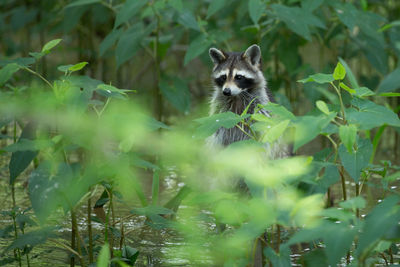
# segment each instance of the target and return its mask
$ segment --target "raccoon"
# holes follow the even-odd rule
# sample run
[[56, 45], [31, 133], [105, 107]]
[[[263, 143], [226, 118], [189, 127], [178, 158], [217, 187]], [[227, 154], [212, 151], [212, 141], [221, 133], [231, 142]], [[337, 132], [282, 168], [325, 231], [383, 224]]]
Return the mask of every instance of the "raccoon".
[[[271, 92], [267, 87], [267, 83], [261, 69], [262, 61], [260, 46], [254, 44], [249, 47], [243, 52], [225, 52], [215, 48], [210, 48], [209, 54], [214, 64], [212, 75], [214, 86], [214, 90], [211, 102], [210, 115], [230, 111], [237, 114], [241, 114], [246, 108], [250, 104], [248, 111], [251, 115], [259, 104], [264, 105], [270, 102], [275, 102]], [[207, 140], [208, 146], [227, 146], [235, 142], [249, 139], [249, 136], [236, 127], [228, 129], [221, 128], [212, 136]], [[271, 158], [278, 158], [287, 156], [288, 152], [286, 147], [279, 142], [272, 147], [266, 143], [268, 156]], [[258, 111], [266, 116], [271, 116], [268, 112], [264, 110]]]

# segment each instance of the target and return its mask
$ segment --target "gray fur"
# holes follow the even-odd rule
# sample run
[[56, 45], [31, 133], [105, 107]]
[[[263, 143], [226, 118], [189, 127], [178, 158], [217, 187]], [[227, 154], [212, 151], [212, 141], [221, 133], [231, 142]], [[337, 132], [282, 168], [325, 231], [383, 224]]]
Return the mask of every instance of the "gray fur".
[[[213, 69], [212, 76], [215, 79], [222, 74], [226, 74], [226, 81], [223, 86], [214, 85], [214, 90], [211, 101], [210, 115], [230, 111], [237, 114], [241, 114], [250, 103], [252, 103], [247, 113], [253, 113], [258, 104], [266, 105], [269, 102], [274, 102], [272, 95], [267, 86], [267, 83], [263, 75], [261, 68], [261, 53], [260, 48], [256, 45], [252, 45], [244, 52], [224, 52], [214, 48], [210, 48], [210, 56], [215, 64]], [[235, 142], [249, 139], [249, 137], [239, 129], [234, 127], [229, 129], [221, 128], [207, 140], [208, 145], [212, 147], [227, 146]], [[240, 94], [229, 96], [224, 95], [222, 89], [227, 84], [231, 84], [228, 86], [235, 86], [234, 74], [238, 72], [245, 73], [252, 77], [254, 82], [250, 88], [240, 88]], [[283, 142], [279, 140], [271, 146], [269, 143], [265, 144], [267, 156], [270, 158], [279, 158], [288, 156], [288, 151], [287, 147]], [[270, 116], [266, 110], [259, 111], [266, 116]]]

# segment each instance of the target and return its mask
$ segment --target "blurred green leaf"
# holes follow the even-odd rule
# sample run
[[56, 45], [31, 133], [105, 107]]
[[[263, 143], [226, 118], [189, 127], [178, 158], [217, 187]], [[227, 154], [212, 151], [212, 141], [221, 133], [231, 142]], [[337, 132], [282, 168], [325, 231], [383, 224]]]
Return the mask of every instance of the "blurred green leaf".
[[33, 247], [39, 244], [41, 244], [45, 243], [48, 238], [56, 236], [54, 232], [54, 228], [52, 227], [47, 227], [36, 230], [21, 235], [20, 234], [18, 238], [14, 239], [12, 243], [6, 248], [6, 252], [7, 251], [18, 248], [20, 249], [24, 249], [24, 247], [29, 245], [29, 246]]
[[324, 101], [320, 100], [319, 99], [316, 103], [316, 105], [319, 110], [327, 115], [331, 114], [330, 113], [329, 109], [327, 105]]
[[338, 62], [334, 70], [333, 77], [336, 80], [342, 80], [344, 79], [346, 75], [346, 71], [343, 65], [339, 62]]
[[191, 102], [189, 89], [186, 83], [182, 80], [177, 77], [173, 77], [173, 78], [168, 80], [166, 79], [162, 79], [159, 84], [162, 93], [167, 100], [176, 108], [181, 112], [186, 113], [189, 111]]
[[383, 106], [378, 105], [370, 101], [358, 98], [354, 98], [352, 101], [353, 105], [358, 108], [358, 110], [354, 108], [347, 109], [346, 112], [347, 120], [351, 123], [357, 125], [359, 129], [365, 130], [370, 129], [381, 126], [385, 124], [392, 125], [390, 126], [400, 127], [400, 120], [394, 112], [387, 108]]
[[2, 149], [8, 152], [27, 151], [31, 151], [36, 152], [39, 150], [52, 146], [54, 144], [49, 140], [34, 140], [24, 139], [20, 139], [15, 143], [10, 145]]
[[134, 265], [136, 261], [139, 254], [139, 250], [136, 249], [129, 246], [124, 246], [122, 249], [122, 257], [128, 259], [129, 259], [129, 263], [132, 267]]
[[357, 128], [356, 126], [351, 124], [352, 125], [340, 125], [339, 130], [339, 135], [342, 142], [347, 149], [348, 153], [352, 153], [353, 149], [353, 146], [356, 140], [357, 132]]
[[105, 38], [100, 44], [99, 49], [99, 54], [101, 58], [109, 48], [115, 44], [115, 43], [120, 37], [123, 32], [123, 31], [122, 27], [121, 29], [115, 29], [108, 34]]
[[181, 12], [183, 11], [183, 4], [182, 0], [169, 0], [168, 3], [168, 4], [172, 6], [176, 11]]
[[373, 147], [369, 139], [359, 139], [357, 145], [357, 149], [354, 150], [353, 153], [349, 153], [346, 148], [343, 144], [339, 146], [339, 154], [342, 164], [351, 177], [356, 182], [358, 182], [362, 171], [366, 166], [367, 168], [371, 155], [372, 155]]
[[273, 126], [267, 130], [262, 141], [263, 143], [267, 142], [272, 143], [274, 142], [283, 135], [284, 132], [287, 128], [290, 122], [290, 120], [284, 120]]
[[341, 88], [345, 90], [352, 95], [356, 93], [356, 90], [353, 89], [349, 87], [345, 84], [341, 82], [340, 81], [339, 85]]
[[265, 11], [266, 9], [266, 3], [265, 3], [261, 0], [249, 0], [248, 3], [248, 8], [250, 17], [252, 20], [254, 24], [258, 24], [258, 22], [261, 17]]
[[110, 256], [110, 249], [108, 243], [105, 243], [102, 247], [99, 254], [97, 261], [97, 267], [107, 267], [109, 266]]
[[196, 119], [195, 121], [200, 124], [196, 132], [198, 137], [202, 138], [207, 137], [216, 132], [219, 128], [223, 127], [228, 129], [233, 127], [243, 119], [249, 116], [248, 113], [246, 116], [242, 117], [237, 114], [230, 112], [224, 112], [226, 113], [221, 113], [202, 118]]
[[279, 253], [276, 253], [272, 248], [268, 246], [269, 247], [264, 248], [264, 254], [266, 257], [274, 267], [290, 267], [292, 266], [290, 256], [290, 250], [289, 246], [281, 245], [279, 251]]
[[365, 199], [361, 196], [356, 196], [358, 197], [355, 197], [345, 201], [339, 203], [339, 206], [345, 209], [348, 209], [354, 211], [357, 209], [361, 209], [365, 208], [366, 204], [366, 203]]
[[381, 82], [378, 88], [377, 92], [381, 93], [386, 92], [393, 92], [400, 88], [400, 68], [398, 68], [386, 76], [385, 77]]
[[226, 6], [228, 0], [212, 0], [208, 7], [207, 14], [207, 19], [209, 18], [221, 9]]
[[388, 97], [400, 97], [400, 93], [395, 93], [389, 92], [387, 93], [380, 93], [379, 96]]
[[326, 245], [326, 252], [328, 260], [330, 266], [336, 266], [340, 261], [342, 257], [344, 257], [349, 250], [352, 245], [352, 243], [357, 232], [356, 228], [345, 225], [335, 224], [331, 223], [325, 230], [324, 236], [323, 238]]
[[50, 41], [44, 45], [41, 52], [45, 53], [49, 53], [48, 52], [62, 41], [62, 39], [55, 39]]
[[178, 20], [181, 25], [187, 28], [192, 29], [198, 31], [200, 31], [200, 28], [196, 19], [194, 15], [190, 11], [186, 11], [182, 13], [179, 16]]
[[365, 218], [365, 222], [360, 235], [358, 245], [356, 251], [357, 257], [365, 257], [369, 250], [373, 247], [377, 245], [377, 241], [389, 230], [394, 226], [396, 226], [400, 220], [400, 208], [399, 204], [400, 198], [396, 195], [390, 195], [383, 200], [383, 202], [374, 207], [374, 208]]
[[11, 63], [7, 65], [0, 70], [0, 86], [4, 85], [12, 76], [15, 72], [16, 72], [21, 68], [18, 64], [14, 63]]
[[[18, 176], [25, 170], [36, 156], [39, 151], [24, 150], [26, 151], [17, 151], [12, 153], [11, 158], [9, 164], [10, 180], [10, 184], [13, 184]], [[36, 134], [36, 129], [33, 123], [27, 123], [22, 131], [21, 135], [17, 143], [21, 141], [26, 139], [31, 140], [35, 138]]]
[[330, 122], [330, 121], [334, 119], [337, 114], [333, 112], [328, 115], [322, 115], [317, 117], [315, 116], [306, 116], [298, 117], [294, 123], [295, 129], [294, 152], [295, 151], [302, 146], [307, 143], [314, 139]]
[[324, 0], [302, 0], [301, 3], [302, 9], [305, 10], [312, 12], [313, 11], [319, 7], [323, 4]]
[[146, 0], [127, 0], [121, 7], [118, 11], [116, 17], [115, 21], [114, 28], [115, 29], [122, 24], [129, 21], [130, 19], [134, 17], [140, 12], [142, 7], [149, 1]]
[[296, 119], [296, 118], [293, 113], [292, 113], [283, 106], [280, 105], [275, 103], [269, 102], [267, 104], [263, 106], [264, 109], [271, 112], [274, 116], [278, 116], [280, 119], [285, 120], [285, 119], [292, 120]]
[[307, 78], [300, 80], [297, 81], [303, 83], [311, 82], [315, 82], [321, 84], [333, 82], [336, 79], [334, 79], [332, 74], [327, 74], [317, 73], [319, 74], [315, 74], [311, 75]]
[[302, 266], [308, 267], [321, 266], [327, 266], [329, 265], [327, 259], [324, 249], [317, 248], [303, 255], [301, 259]]
[[184, 64], [185, 66], [192, 60], [200, 55], [208, 49], [212, 43], [205, 35], [201, 34], [197, 38], [190, 42], [189, 47], [185, 55], [184, 60]]
[[353, 89], [355, 90], [355, 95], [359, 97], [363, 97], [372, 96], [376, 94], [373, 91], [366, 87], [361, 87]]
[[278, 4], [272, 4], [271, 7], [275, 12], [278, 18], [284, 22], [290, 30], [310, 41], [311, 41], [311, 37], [310, 26], [315, 26], [321, 28], [326, 28], [323, 22], [309, 11], [298, 7], [290, 7]]
[[68, 72], [69, 68], [73, 66], [72, 64], [67, 64], [69, 65], [61, 65], [57, 67], [57, 71], [58, 70], [65, 73]]
[[100, 0], [79, 0], [75, 1], [71, 3], [64, 7], [67, 8], [75, 7], [79, 6], [92, 4], [96, 3], [100, 3], [102, 1]]

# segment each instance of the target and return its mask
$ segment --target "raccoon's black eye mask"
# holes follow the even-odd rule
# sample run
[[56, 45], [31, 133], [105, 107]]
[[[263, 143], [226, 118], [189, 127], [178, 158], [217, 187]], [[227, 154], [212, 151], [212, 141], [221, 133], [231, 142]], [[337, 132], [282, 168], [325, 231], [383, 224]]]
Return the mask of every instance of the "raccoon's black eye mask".
[[227, 76], [225, 75], [226, 74], [222, 75], [215, 79], [215, 82], [217, 86], [222, 87], [226, 80]]
[[[254, 79], [250, 78], [245, 78], [247, 77], [241, 76], [244, 78], [237, 79], [237, 77], [235, 77], [235, 82], [237, 86], [241, 89], [250, 89], [254, 86], [255, 82]], [[236, 76], [238, 76], [237, 74]]]

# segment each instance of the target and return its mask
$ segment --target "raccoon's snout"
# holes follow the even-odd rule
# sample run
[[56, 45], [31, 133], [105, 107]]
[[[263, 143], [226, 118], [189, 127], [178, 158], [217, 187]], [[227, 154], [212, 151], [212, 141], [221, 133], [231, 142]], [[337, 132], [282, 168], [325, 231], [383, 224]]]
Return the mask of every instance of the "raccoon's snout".
[[231, 89], [229, 88], [224, 88], [223, 90], [223, 94], [227, 96], [231, 96]]

